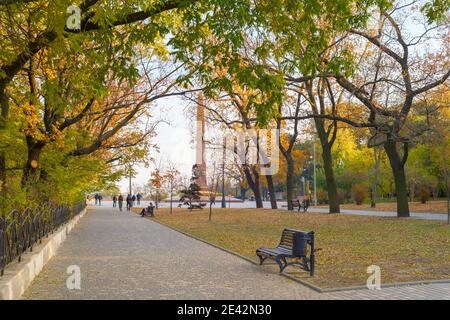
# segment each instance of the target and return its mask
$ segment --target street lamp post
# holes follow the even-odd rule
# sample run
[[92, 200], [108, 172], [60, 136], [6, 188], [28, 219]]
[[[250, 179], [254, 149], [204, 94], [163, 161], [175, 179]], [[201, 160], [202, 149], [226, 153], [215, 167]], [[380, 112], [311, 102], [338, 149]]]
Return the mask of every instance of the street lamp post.
[[173, 204], [172, 206], [173, 198], [173, 180], [170, 180], [170, 213], [172, 214], [173, 209], [172, 211]]
[[313, 167], [314, 173], [313, 171], [314, 181], [314, 205], [317, 206], [317, 200], [316, 177], [316, 157], [315, 142], [315, 138], [313, 141]]
[[221, 208], [226, 208], [225, 188], [225, 167], [226, 145], [226, 141], [224, 137], [223, 146], [223, 151], [222, 170], [222, 195]]
[[303, 198], [305, 198], [306, 193], [305, 178], [303, 174], [301, 177], [302, 187], [303, 191], [302, 189], [303, 193], [302, 191], [303, 195]]
[[129, 193], [131, 196], [132, 192], [132, 167], [133, 166], [129, 165]]

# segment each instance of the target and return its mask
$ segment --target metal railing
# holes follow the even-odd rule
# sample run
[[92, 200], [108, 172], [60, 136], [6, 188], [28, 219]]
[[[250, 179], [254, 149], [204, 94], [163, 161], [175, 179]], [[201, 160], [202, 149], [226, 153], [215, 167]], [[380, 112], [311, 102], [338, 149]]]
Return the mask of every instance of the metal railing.
[[48, 204], [35, 208], [27, 208], [22, 212], [14, 210], [5, 217], [0, 217], [0, 276], [3, 276], [5, 267], [16, 259], [21, 263], [22, 254], [28, 250], [31, 252], [35, 244], [41, 243], [43, 238], [47, 237], [57, 229], [82, 211], [85, 207], [85, 203], [78, 203], [70, 207], [63, 205], [54, 205]]

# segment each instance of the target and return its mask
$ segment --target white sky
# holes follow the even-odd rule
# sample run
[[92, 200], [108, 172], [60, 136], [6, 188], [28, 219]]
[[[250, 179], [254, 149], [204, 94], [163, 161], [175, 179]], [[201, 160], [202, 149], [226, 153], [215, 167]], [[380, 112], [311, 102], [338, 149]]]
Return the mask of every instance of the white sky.
[[[157, 128], [157, 136], [152, 139], [152, 143], [159, 145], [159, 154], [153, 148], [151, 151], [151, 157], [155, 158], [158, 165], [160, 162], [163, 169], [167, 163], [171, 163], [175, 165], [182, 175], [190, 175], [192, 166], [195, 162], [195, 151], [193, 141], [193, 130], [194, 124], [191, 120], [187, 109], [188, 102], [178, 97], [170, 97], [159, 101], [156, 105], [152, 107], [155, 119], [163, 119], [170, 123], [160, 123]], [[132, 183], [134, 184], [143, 185], [147, 183], [150, 177], [150, 173], [154, 170], [155, 165], [151, 163], [150, 167], [138, 166], [135, 168], [138, 172]], [[119, 187], [123, 193], [128, 192], [128, 179], [124, 178], [119, 183]]]

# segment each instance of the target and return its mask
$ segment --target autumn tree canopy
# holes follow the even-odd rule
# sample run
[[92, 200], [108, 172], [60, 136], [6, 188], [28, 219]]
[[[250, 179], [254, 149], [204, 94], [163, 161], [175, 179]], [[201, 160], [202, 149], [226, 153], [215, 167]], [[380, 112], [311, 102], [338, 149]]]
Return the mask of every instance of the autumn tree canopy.
[[[331, 191], [333, 141], [337, 139], [339, 121], [375, 135], [379, 132], [390, 135], [382, 143], [393, 170], [398, 194], [404, 201], [407, 176], [395, 176], [404, 173], [409, 147], [416, 142], [409, 138], [417, 132], [423, 132], [423, 111], [415, 108], [443, 87], [448, 89], [448, 0], [414, 1], [410, 4], [386, 0], [319, 0], [297, 1], [280, 0], [260, 1], [238, 0], [79, 0], [0, 0], [0, 186], [2, 211], [27, 204], [45, 201], [72, 202], [82, 198], [84, 193], [112, 183], [120, 177], [125, 165], [134, 161], [149, 161], [157, 120], [152, 117], [151, 107], [158, 99], [202, 89], [209, 100], [220, 100], [224, 93], [234, 98], [228, 108], [240, 102], [239, 121], [246, 126], [261, 127], [315, 118], [316, 127], [322, 127], [322, 145], [325, 149], [328, 186]], [[410, 37], [398, 11], [410, 10], [425, 23], [425, 34]], [[290, 97], [288, 87], [296, 86], [298, 95], [309, 105], [309, 112], [286, 113]], [[68, 9], [71, 4], [80, 8], [80, 29], [67, 28]], [[431, 34], [442, 50], [415, 50], [409, 47], [425, 44]], [[282, 151], [293, 151], [296, 139], [282, 145]], [[432, 130], [440, 130], [445, 126], [438, 120]], [[409, 211], [404, 202], [399, 204], [403, 212]], [[297, 135], [287, 132], [283, 139]], [[434, 119], [429, 111], [424, 117]], [[335, 99], [343, 91], [342, 100]], [[274, 182], [267, 180], [269, 189]]]

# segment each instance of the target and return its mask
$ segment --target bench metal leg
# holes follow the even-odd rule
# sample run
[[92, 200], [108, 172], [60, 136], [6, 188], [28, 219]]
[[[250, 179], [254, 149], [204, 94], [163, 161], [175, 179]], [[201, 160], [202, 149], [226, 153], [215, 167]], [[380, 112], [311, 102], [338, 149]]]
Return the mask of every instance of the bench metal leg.
[[282, 273], [287, 266], [287, 264], [286, 262], [284, 265], [282, 260], [287, 261], [284, 258], [284, 257], [277, 256], [275, 259], [275, 260], [279, 266], [280, 268], [279, 274], [280, 273]]
[[315, 268], [315, 257], [314, 252], [312, 255], [311, 253], [310, 260], [310, 276], [314, 276]]
[[268, 258], [260, 255], [256, 255], [259, 257], [260, 261], [260, 265], [264, 264], [262, 263]]
[[308, 264], [308, 259], [305, 257], [302, 258], [302, 259], [305, 270], [306, 271], [310, 271], [310, 268]]

